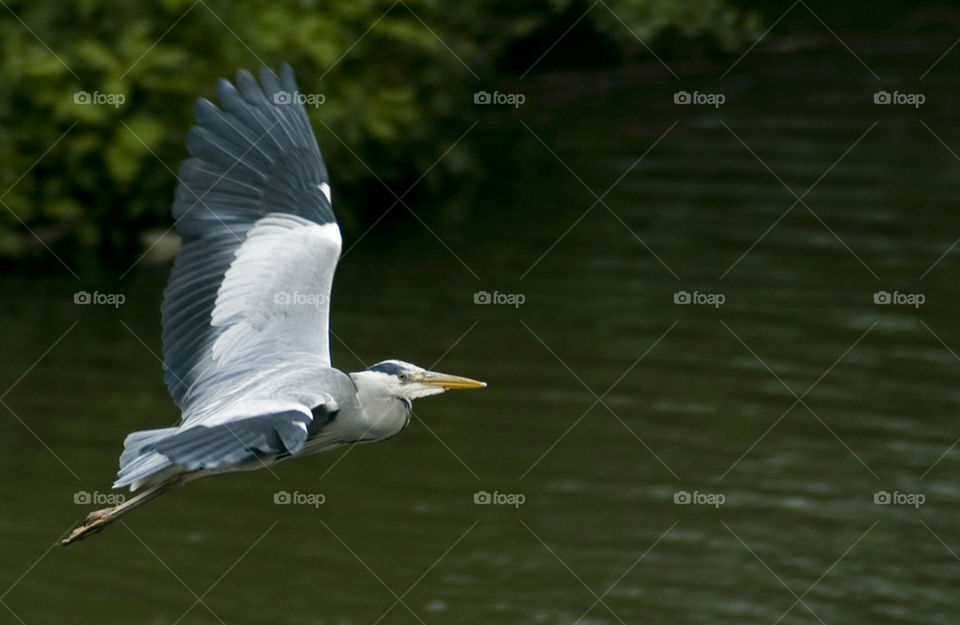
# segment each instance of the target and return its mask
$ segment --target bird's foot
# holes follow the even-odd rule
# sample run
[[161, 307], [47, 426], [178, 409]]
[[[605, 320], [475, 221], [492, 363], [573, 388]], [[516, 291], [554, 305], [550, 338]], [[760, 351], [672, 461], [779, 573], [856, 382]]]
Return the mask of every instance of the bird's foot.
[[115, 519], [115, 507], [92, 511], [79, 526], [73, 529], [67, 537], [61, 540], [61, 545], [68, 545], [76, 541], [98, 532]]

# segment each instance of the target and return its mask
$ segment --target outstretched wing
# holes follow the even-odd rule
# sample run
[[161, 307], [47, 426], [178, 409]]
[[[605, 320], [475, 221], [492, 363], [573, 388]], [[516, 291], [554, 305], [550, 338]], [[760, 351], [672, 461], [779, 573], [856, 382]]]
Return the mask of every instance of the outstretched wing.
[[181, 428], [193, 421], [192, 414], [212, 414], [211, 407], [261, 385], [270, 372], [301, 362], [329, 366], [329, 302], [332, 282], [341, 247], [340, 233], [331, 206], [328, 174], [289, 66], [283, 66], [280, 79], [267, 69], [261, 71], [260, 86], [249, 72], [239, 71], [235, 85], [223, 79], [216, 86], [220, 107], [202, 98], [196, 108], [197, 122], [188, 135], [187, 146], [191, 157], [182, 164], [173, 209], [177, 231], [183, 240], [162, 304], [165, 379], [171, 394], [184, 415]]

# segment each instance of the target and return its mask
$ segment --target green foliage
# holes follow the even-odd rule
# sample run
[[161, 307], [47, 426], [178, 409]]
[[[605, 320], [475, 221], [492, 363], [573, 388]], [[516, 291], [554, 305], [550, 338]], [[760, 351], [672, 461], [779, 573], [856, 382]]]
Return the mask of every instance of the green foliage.
[[[240, 68], [276, 67], [285, 60], [295, 67], [303, 93], [323, 93], [324, 102], [309, 110], [338, 188], [372, 181], [370, 170], [398, 190], [425, 171], [462, 130], [470, 93], [477, 87], [472, 71], [488, 74], [506, 47], [566, 11], [577, 10], [576, 0], [447, 4], [435, 0], [323, 2], [316, 0], [203, 0], [166, 0], [150, 3], [83, 0], [68, 3], [36, 0], [7, 3], [0, 20], [0, 257], [17, 258], [39, 247], [29, 230], [67, 256], [94, 249], [128, 256], [139, 251], [138, 233], [150, 226], [167, 227], [177, 164], [186, 156], [183, 145], [197, 95], [213, 97], [215, 80]], [[591, 10], [591, 23], [598, 32], [627, 46], [637, 42], [618, 20], [623, 19], [640, 37], [651, 37], [670, 26], [693, 36], [709, 32], [725, 45], [735, 45], [750, 28], [719, 0], [607, 0], [619, 19], [601, 5]], [[464, 172], [471, 165], [468, 155], [458, 151], [445, 158], [438, 171]]]
[[722, 0], [696, 0], [692, 1], [650, 0], [639, 2], [628, 0], [614, 0], [608, 3], [610, 11], [600, 11], [597, 18], [597, 29], [626, 46], [635, 49], [640, 39], [645, 42], [652, 41], [663, 32], [674, 28], [682, 37], [692, 38], [708, 36], [714, 39], [718, 46], [727, 52], [733, 52], [746, 45], [760, 34], [761, 26], [760, 19], [756, 14], [743, 12], [731, 7]]

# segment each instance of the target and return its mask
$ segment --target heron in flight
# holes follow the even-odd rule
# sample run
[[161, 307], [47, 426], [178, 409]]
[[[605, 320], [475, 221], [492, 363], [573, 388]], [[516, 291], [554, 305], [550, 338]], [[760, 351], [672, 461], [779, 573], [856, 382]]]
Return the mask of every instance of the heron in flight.
[[290, 66], [283, 65], [280, 77], [264, 68], [259, 82], [247, 71], [239, 71], [234, 84], [221, 78], [216, 88], [220, 107], [205, 99], [198, 100], [195, 124], [186, 137], [190, 157], [182, 164], [172, 210], [182, 244], [164, 294], [162, 313], [165, 382], [182, 415], [178, 426], [130, 433], [126, 438], [114, 487], [143, 491], [117, 506], [93, 512], [61, 542], [65, 545], [92, 534], [133, 509], [190, 480], [212, 474], [265, 467], [277, 461], [355, 443], [385, 440], [401, 432], [411, 422], [412, 400], [454, 389], [481, 388], [484, 382], [431, 371], [399, 360], [386, 360], [361, 371], [346, 373], [332, 367], [329, 346], [329, 301], [334, 272], [341, 250], [341, 236], [332, 208], [328, 174]]

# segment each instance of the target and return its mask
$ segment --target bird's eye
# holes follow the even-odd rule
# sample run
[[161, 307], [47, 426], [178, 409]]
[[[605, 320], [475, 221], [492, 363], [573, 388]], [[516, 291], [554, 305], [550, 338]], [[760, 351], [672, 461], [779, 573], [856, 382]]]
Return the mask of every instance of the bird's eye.
[[401, 382], [405, 382], [408, 380], [409, 376], [406, 372], [402, 372], [398, 373], [398, 378]]

